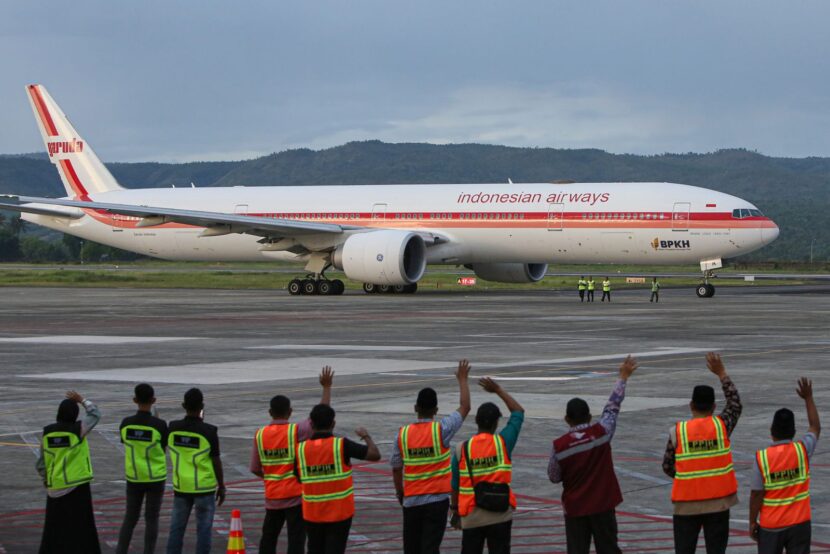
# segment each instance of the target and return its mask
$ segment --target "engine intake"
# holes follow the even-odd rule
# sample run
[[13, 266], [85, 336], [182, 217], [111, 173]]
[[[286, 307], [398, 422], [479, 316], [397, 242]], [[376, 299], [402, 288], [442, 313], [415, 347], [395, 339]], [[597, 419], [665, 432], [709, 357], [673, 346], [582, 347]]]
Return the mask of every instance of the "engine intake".
[[395, 230], [381, 230], [354, 234], [349, 237], [342, 246], [335, 251], [331, 261], [335, 268], [343, 270], [350, 279], [380, 285], [408, 285], [417, 282], [423, 276], [426, 266], [426, 246], [421, 236], [411, 232]]
[[530, 263], [526, 264], [516, 263], [489, 263], [485, 264], [473, 264], [472, 267], [477, 276], [484, 280], [507, 283], [533, 283], [541, 281], [545, 276], [547, 269], [547, 264]]

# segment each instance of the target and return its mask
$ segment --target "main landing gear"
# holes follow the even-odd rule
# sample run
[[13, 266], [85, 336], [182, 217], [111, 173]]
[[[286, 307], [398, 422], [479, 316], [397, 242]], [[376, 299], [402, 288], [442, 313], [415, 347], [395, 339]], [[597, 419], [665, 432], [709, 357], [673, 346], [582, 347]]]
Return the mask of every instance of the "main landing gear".
[[715, 287], [709, 283], [709, 279], [714, 276], [714, 272], [711, 270], [705, 270], [703, 277], [704, 282], [698, 285], [696, 289], [696, 293], [699, 298], [710, 298], [714, 296], [715, 292]]
[[345, 290], [344, 282], [338, 279], [330, 280], [322, 273], [318, 275], [308, 275], [303, 279], [294, 279], [288, 283], [287, 289], [290, 295], [342, 295]]
[[378, 285], [370, 283], [363, 283], [363, 289], [366, 294], [383, 293], [396, 293], [411, 294], [417, 292], [417, 282], [409, 285]]

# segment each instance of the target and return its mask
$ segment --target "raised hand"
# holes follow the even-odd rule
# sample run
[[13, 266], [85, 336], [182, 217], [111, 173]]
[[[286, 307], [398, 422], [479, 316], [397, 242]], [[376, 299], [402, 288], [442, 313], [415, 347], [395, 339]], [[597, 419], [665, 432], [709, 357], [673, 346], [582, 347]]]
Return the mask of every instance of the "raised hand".
[[83, 403], [83, 397], [77, 392], [73, 390], [71, 390], [66, 392], [66, 398], [74, 401], [77, 403]]
[[479, 384], [486, 392], [491, 393], [497, 394], [501, 391], [501, 387], [496, 381], [489, 377], [484, 377], [479, 380]]
[[334, 372], [330, 366], [324, 366], [319, 376], [319, 382], [322, 387], [331, 387], [333, 383]]
[[708, 369], [714, 374], [720, 378], [726, 375], [726, 369], [721, 359], [720, 355], [714, 352], [710, 352], [706, 354], [706, 361]]
[[620, 366], [619, 371], [619, 375], [621, 379], [626, 380], [635, 372], [638, 367], [638, 364], [635, 358], [630, 355], [629, 354], [624, 360]]
[[458, 362], [458, 367], [455, 374], [456, 377], [459, 381], [467, 379], [469, 375], [471, 367], [469, 362], [467, 359], [463, 359]]
[[798, 380], [798, 387], [796, 391], [799, 397], [805, 400], [810, 400], [813, 396], [812, 385], [812, 381], [803, 377]]

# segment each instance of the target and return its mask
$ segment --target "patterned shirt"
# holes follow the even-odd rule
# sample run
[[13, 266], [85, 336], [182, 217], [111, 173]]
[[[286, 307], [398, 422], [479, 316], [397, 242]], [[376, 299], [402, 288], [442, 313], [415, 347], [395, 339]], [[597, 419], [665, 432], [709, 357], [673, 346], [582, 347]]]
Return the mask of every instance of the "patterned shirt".
[[[451, 440], [461, 427], [464, 420], [458, 411], [454, 411], [440, 420], [442, 432], [441, 442], [444, 447], [449, 448]], [[449, 494], [428, 494], [404, 497], [402, 505], [406, 508], [444, 501], [449, 498]], [[394, 469], [403, 469], [403, 461], [402, 456], [396, 435], [393, 445], [392, 455], [390, 457], [390, 466]], [[431, 419], [418, 419], [417, 423], [429, 422], [434, 421]]]
[[[625, 396], [626, 381], [619, 379], [616, 384], [603, 411], [599, 422], [609, 436], [609, 440], [613, 438], [616, 428], [617, 421], [621, 406]], [[562, 481], [561, 469], [554, 446], [552, 445], [548, 468], [548, 476], [552, 483], [559, 483]], [[583, 424], [577, 425], [570, 428], [569, 432], [579, 431], [589, 427], [593, 424], [589, 422]]]

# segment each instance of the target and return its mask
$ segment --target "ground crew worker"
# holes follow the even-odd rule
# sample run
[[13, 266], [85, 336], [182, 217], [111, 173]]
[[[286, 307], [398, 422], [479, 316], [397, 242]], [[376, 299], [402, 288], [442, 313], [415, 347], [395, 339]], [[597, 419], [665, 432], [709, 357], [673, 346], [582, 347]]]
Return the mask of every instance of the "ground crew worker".
[[471, 408], [468, 378], [470, 366], [466, 359], [460, 361], [455, 375], [459, 385], [459, 407], [438, 422], [432, 421], [438, 411], [437, 393], [431, 388], [424, 388], [418, 394], [415, 406], [417, 422], [400, 427], [390, 460], [396, 494], [403, 507], [403, 554], [438, 554], [446, 526], [450, 502], [451, 482], [451, 462], [450, 441], [462, 425]]
[[302, 485], [302, 508], [306, 529], [308, 545], [308, 554], [340, 554], [345, 552], [355, 508], [351, 464], [351, 459], [374, 461], [380, 460], [381, 454], [364, 427], [359, 427], [354, 431], [366, 444], [362, 445], [348, 439], [334, 436], [335, 412], [329, 405], [319, 404], [312, 409], [310, 416], [313, 433], [311, 438], [299, 444], [295, 464], [295, 472]]
[[592, 276], [589, 276], [586, 284], [587, 290], [587, 302], [593, 302], [594, 300], [595, 282]]
[[608, 277], [605, 277], [602, 283], [602, 290], [603, 292], [601, 300], [603, 303], [607, 298], [610, 303], [611, 301], [611, 283]]
[[809, 493], [810, 477], [809, 464], [820, 434], [820, 421], [813, 395], [811, 381], [801, 377], [798, 383], [797, 393], [805, 401], [809, 428], [807, 434], [799, 441], [794, 443], [795, 429], [794, 415], [791, 410], [784, 408], [776, 412], [771, 426], [772, 446], [757, 452], [751, 479], [751, 491], [749, 514], [750, 534], [758, 543], [758, 554], [780, 554], [786, 549], [788, 554], [810, 553], [811, 533], [811, 511]]
[[[271, 398], [269, 413], [272, 419], [270, 424], [259, 429], [255, 435], [250, 464], [250, 472], [264, 479], [266, 510], [259, 547], [260, 554], [272, 554], [276, 552], [279, 535], [284, 524], [287, 528], [287, 554], [302, 554], [305, 549], [305, 532], [302, 515], [301, 486], [294, 473], [295, 458], [297, 445], [311, 436], [311, 420], [307, 419], [297, 424], [288, 423], [292, 410], [290, 401], [286, 396], [278, 395]], [[329, 405], [334, 373], [330, 366], [324, 366], [318, 379], [323, 389], [320, 404]]]
[[[41, 554], [54, 552], [83, 554], [88, 553], [97, 554], [101, 552], [94, 516], [90, 485], [93, 475], [87, 436], [100, 420], [101, 414], [95, 405], [75, 391], [69, 391], [59, 406], [55, 423], [44, 427], [40, 451], [36, 466], [47, 490], [47, 503], [40, 549]], [[86, 413], [82, 421], [77, 421], [79, 411], [78, 404], [83, 405]]]
[[565, 419], [570, 428], [569, 432], [554, 440], [548, 467], [548, 475], [551, 482], [563, 484], [562, 501], [564, 507], [567, 548], [569, 554], [588, 554], [593, 539], [597, 554], [619, 554], [615, 508], [624, 500], [614, 470], [610, 442], [614, 435], [627, 381], [637, 368], [637, 361], [629, 355], [620, 366], [618, 379], [598, 422], [591, 424], [591, 415], [588, 403], [577, 397], [568, 402]]
[[202, 392], [197, 388], [191, 388], [185, 393], [182, 405], [186, 412], [185, 419], [169, 422], [168, 446], [173, 472], [174, 501], [171, 517], [171, 524], [167, 547], [167, 554], [178, 554], [182, 553], [184, 534], [191, 511], [195, 508], [197, 531], [196, 554], [207, 554], [211, 551], [212, 527], [217, 500], [220, 507], [224, 501], [226, 492], [220, 453], [217, 427], [203, 422], [204, 400]]
[[585, 293], [587, 286], [587, 282], [582, 275], [578, 281], [578, 290], [580, 301], [584, 302]]
[[726, 401], [726, 406], [719, 416], [714, 416], [715, 402], [714, 388], [705, 385], [695, 386], [690, 404], [693, 419], [677, 423], [671, 430], [663, 462], [663, 471], [674, 480], [672, 494], [674, 509], [673, 522], [676, 554], [691, 554], [695, 552], [700, 529], [704, 530], [707, 554], [723, 554], [726, 550], [728, 541], [730, 508], [737, 503], [737, 483], [732, 463], [730, 437], [743, 410], [737, 389], [729, 377], [719, 355], [711, 352], [706, 355], [708, 369], [719, 378]]
[[652, 281], [651, 288], [651, 293], [650, 302], [659, 302], [659, 293], [660, 285], [655, 276]]
[[168, 432], [166, 422], [150, 413], [156, 400], [153, 387], [145, 383], [135, 386], [133, 402], [139, 407], [137, 413], [122, 420], [120, 427], [120, 438], [125, 447], [126, 504], [124, 519], [119, 533], [116, 554], [124, 554], [128, 552], [134, 528], [140, 516], [142, 503], [145, 503], [145, 519], [144, 552], [150, 554], [154, 552], [158, 534], [159, 517], [167, 475], [167, 466], [165, 454]]
[[[516, 506], [516, 499], [511, 487], [512, 475], [511, 456], [519, 435], [524, 418], [524, 408], [496, 382], [490, 378], [481, 378], [479, 383], [485, 391], [498, 395], [504, 402], [510, 414], [509, 423], [496, 435], [496, 431], [501, 413], [494, 403], [488, 401], [479, 407], [476, 416], [477, 434], [454, 450], [452, 464], [452, 492], [453, 527], [462, 529], [462, 554], [482, 554], [486, 542], [489, 554], [501, 554], [510, 552], [512, 516]], [[497, 502], [485, 501], [481, 490], [489, 491], [488, 498], [499, 497]]]

